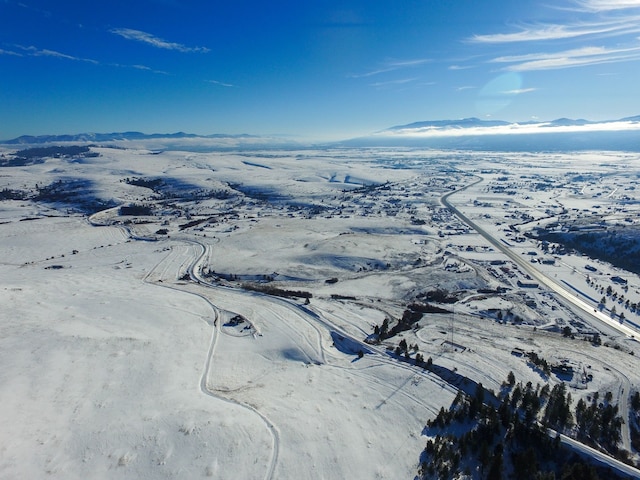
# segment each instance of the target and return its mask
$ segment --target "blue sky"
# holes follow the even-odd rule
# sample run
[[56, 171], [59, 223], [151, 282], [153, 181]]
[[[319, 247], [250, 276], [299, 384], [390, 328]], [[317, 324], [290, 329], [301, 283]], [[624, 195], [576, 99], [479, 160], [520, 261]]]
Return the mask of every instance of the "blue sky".
[[475, 117], [519, 121], [564, 117], [603, 120], [640, 114], [640, 0], [483, 0], [294, 0], [251, 1], [147, 0], [74, 1], [58, 0], [0, 0], [0, 140], [22, 135], [138, 130], [148, 133], [159, 132], [289, 134], [315, 139], [343, 139], [414, 121]]

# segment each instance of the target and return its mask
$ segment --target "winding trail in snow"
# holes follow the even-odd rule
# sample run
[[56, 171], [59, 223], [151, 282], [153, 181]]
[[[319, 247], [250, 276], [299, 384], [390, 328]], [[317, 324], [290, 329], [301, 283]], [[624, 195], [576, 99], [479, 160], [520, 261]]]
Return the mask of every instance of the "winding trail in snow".
[[[200, 378], [199, 387], [201, 393], [215, 399], [250, 411], [258, 416], [265, 425], [272, 438], [272, 452], [264, 479], [273, 480], [278, 461], [280, 445], [280, 438], [278, 430], [271, 420], [254, 407], [226, 397], [211, 389], [208, 382], [211, 373], [216, 347], [221, 336], [220, 325], [220, 315], [219, 310], [206, 296], [181, 289], [164, 282], [166, 276], [172, 265], [171, 257], [176, 254], [175, 248], [171, 248], [168, 254], [149, 271], [143, 280], [147, 284], [158, 286], [198, 297], [206, 302], [211, 308], [214, 314], [213, 320], [206, 323], [212, 327], [211, 338]], [[199, 255], [194, 253], [190, 262], [181, 261], [178, 272], [188, 263], [187, 271], [191, 272], [195, 264], [201, 261], [206, 252], [205, 247], [195, 242], [191, 246], [199, 245], [204, 249]], [[162, 272], [158, 278], [151, 280], [152, 275], [157, 275], [158, 268], [162, 268]]]
[[[179, 240], [192, 247], [188, 260], [182, 258], [177, 269], [178, 277], [184, 268], [193, 281], [207, 288], [229, 290], [241, 295], [245, 295], [281, 305], [295, 313], [297, 318], [311, 326], [318, 335], [318, 352], [324, 364], [325, 359], [321, 333], [317, 323], [331, 332], [335, 332], [362, 346], [367, 351], [375, 354], [382, 363], [388, 363], [411, 372], [411, 374], [403, 384], [395, 387], [394, 391], [380, 406], [398, 393], [420, 403], [418, 399], [404, 390], [410, 381], [419, 381], [423, 377], [455, 393], [458, 389], [431, 372], [417, 370], [410, 365], [393, 359], [388, 353], [379, 347], [367, 344], [353, 337], [337, 326], [324, 318], [321, 313], [314, 311], [313, 307], [300, 305], [290, 300], [271, 296], [257, 292], [239, 292], [235, 289], [219, 286], [206, 281], [201, 274], [202, 263], [209, 254], [209, 246], [193, 240], [183, 238]], [[173, 246], [170, 251], [148, 272], [143, 281], [151, 285], [159, 286], [199, 297], [209, 305], [214, 313], [214, 321], [206, 321], [213, 328], [199, 383], [201, 393], [222, 402], [248, 410], [259, 417], [272, 437], [272, 449], [268, 467], [264, 476], [264, 480], [273, 480], [277, 466], [280, 449], [280, 436], [278, 430], [272, 421], [257, 409], [251, 406], [226, 397], [209, 387], [208, 380], [212, 372], [216, 347], [221, 336], [219, 309], [205, 295], [183, 289], [164, 281], [170, 270], [173, 262], [172, 257], [177, 252]], [[445, 200], [457, 190], [442, 197], [442, 203], [456, 213], [460, 218], [474, 228], [474, 223], [465, 221], [469, 220]], [[594, 453], [578, 442], [571, 439], [570, 443], [574, 448], [583, 449], [588, 456], [595, 457]], [[135, 236], [126, 228], [116, 225], [126, 235], [133, 239], [146, 240]], [[114, 226], [107, 223], [97, 222], [93, 215], [88, 222], [94, 226]], [[369, 378], [368, 382], [379, 383], [379, 381]], [[351, 372], [364, 379], [364, 375]], [[285, 320], [283, 316], [275, 314], [278, 318]], [[502, 247], [494, 239], [493, 244]], [[609, 462], [614, 460], [604, 456]], [[199, 246], [200, 252], [195, 251]], [[163, 271], [158, 274], [160, 267]], [[630, 393], [627, 388], [626, 395]], [[504, 251], [509, 249], [499, 248]]]
[[[293, 321], [300, 320], [307, 324], [316, 334], [317, 342], [314, 346], [305, 336], [303, 339], [317, 354], [318, 359], [314, 359], [304, 352], [302, 352], [307, 358], [310, 363], [326, 363], [324, 348], [322, 342], [323, 334], [315, 323], [309, 319], [318, 320], [319, 316], [306, 308], [291, 301], [286, 299], [265, 294], [259, 292], [240, 290], [233, 288], [220, 286], [206, 280], [201, 273], [203, 260], [208, 257], [209, 246], [192, 240], [185, 240], [201, 246], [202, 252], [198, 257], [191, 265], [188, 272], [192, 280], [205, 287], [238, 295], [248, 298], [252, 298], [262, 303], [261, 308], [267, 309], [274, 317], [279, 319], [284, 325], [294, 330], [298, 330], [289, 324]], [[272, 305], [283, 307], [294, 316], [292, 321], [287, 314], [287, 316], [281, 314], [271, 307]], [[280, 330], [285, 335], [294, 343], [298, 342], [287, 331]], [[328, 326], [327, 330], [332, 330]]]

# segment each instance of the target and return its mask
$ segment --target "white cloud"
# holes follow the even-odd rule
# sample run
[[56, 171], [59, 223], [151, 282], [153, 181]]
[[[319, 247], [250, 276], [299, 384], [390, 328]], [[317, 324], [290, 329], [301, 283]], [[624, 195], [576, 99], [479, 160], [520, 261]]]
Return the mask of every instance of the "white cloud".
[[83, 61], [95, 64], [100, 63], [94, 60], [82, 58], [73, 56], [55, 51], [46, 49], [44, 49], [34, 52], [34, 56], [46, 56], [59, 58], [77, 61]]
[[34, 46], [29, 46], [27, 47], [19, 45], [15, 46], [28, 53], [26, 55], [37, 57], [51, 57], [75, 61], [87, 62], [98, 66], [101, 62], [91, 59], [73, 56], [56, 51], [47, 49], [40, 49]]
[[235, 87], [235, 85], [219, 81], [213, 80], [206, 80], [206, 82], [212, 84], [224, 87]]
[[637, 17], [613, 21], [575, 25], [561, 25], [557, 24], [536, 26], [537, 27], [524, 28], [517, 32], [482, 35], [475, 35], [467, 40], [474, 43], [492, 43], [490, 44], [556, 40], [569, 39], [583, 36], [606, 35], [627, 33], [631, 33], [640, 31], [640, 24]]
[[627, 9], [632, 8], [640, 8], [640, 0], [582, 0], [578, 2], [581, 7], [589, 11], [598, 12]]
[[123, 28], [118, 28], [110, 30], [111, 33], [121, 36], [126, 39], [141, 42], [158, 48], [183, 52], [195, 52], [206, 53], [210, 51], [210, 49], [203, 47], [189, 47], [178, 43], [168, 42], [160, 38], [146, 32], [133, 29]]
[[538, 90], [537, 88], [523, 88], [521, 89], [517, 89], [509, 90], [501, 92], [500, 93], [507, 95], [517, 95], [521, 94], [528, 93]]
[[410, 83], [416, 80], [416, 78], [406, 78], [404, 79], [400, 79], [378, 82], [376, 82], [369, 85], [377, 88], [389, 86], [396, 85], [400, 85]]
[[117, 65], [120, 66], [133, 68], [139, 70], [146, 71], [157, 74], [166, 75], [170, 75], [170, 74], [164, 71], [157, 70], [152, 68], [145, 65], [136, 64], [131, 66], [125, 65]]
[[377, 75], [383, 73], [389, 72], [395, 70], [395, 68], [385, 68], [381, 69], [375, 70], [372, 71], [360, 74], [353, 74], [349, 75], [349, 77], [354, 78], [364, 78]]
[[[640, 8], [640, 0], [574, 0], [575, 7], [571, 15], [572, 19], [565, 24], [546, 24], [523, 26], [517, 31], [506, 33], [497, 33], [482, 35], [476, 35], [467, 39], [468, 42], [479, 44], [507, 44], [533, 42], [548, 42], [558, 50], [520, 55], [503, 56], [492, 59], [489, 63], [508, 63], [504, 70], [518, 72], [547, 70], [569, 68], [600, 64], [632, 61], [640, 58], [640, 48], [637, 42], [638, 38], [632, 40], [629, 36], [640, 32], [640, 11], [626, 11], [621, 15], [621, 9]], [[616, 46], [589, 46], [562, 50], [558, 45], [581, 40], [583, 45], [587, 42], [592, 43], [613, 37], [618, 38]], [[579, 21], [575, 20], [576, 16], [583, 18]]]
[[582, 132], [609, 131], [640, 131], [640, 122], [624, 121], [615, 121], [589, 124], [585, 125], [556, 125], [546, 122], [520, 124], [516, 123], [500, 126], [482, 126], [461, 128], [457, 127], [440, 127], [432, 126], [416, 128], [410, 128], [380, 132], [378, 136], [407, 137], [460, 137], [472, 135], [502, 135]]
[[528, 71], [558, 69], [607, 63], [613, 63], [634, 60], [640, 58], [640, 47], [635, 47], [624, 49], [610, 49], [603, 47], [584, 47], [582, 48], [550, 53], [536, 53], [520, 55], [498, 57], [492, 60], [493, 63], [514, 63], [506, 68], [506, 70], [513, 71]]
[[432, 60], [428, 59], [413, 59], [415, 60], [397, 61], [390, 61], [386, 63], [391, 67], [401, 68], [406, 67], [411, 67], [424, 64], [429, 62]]
[[381, 68], [368, 72], [361, 74], [353, 74], [349, 76], [352, 78], [364, 78], [394, 71], [405, 68], [409, 68], [421, 65], [426, 63], [431, 62], [431, 59], [415, 59], [413, 60], [403, 60], [386, 61]]
[[53, 50], [47, 49], [41, 49], [34, 46], [29, 46], [15, 45], [15, 47], [25, 52], [25, 55], [0, 49], [0, 55], [4, 54], [18, 56], [41, 57], [48, 57], [66, 60], [84, 62], [94, 65], [121, 68], [127, 68], [150, 72], [155, 74], [170, 75], [170, 74], [164, 71], [154, 69], [145, 65], [138, 64], [132, 65], [113, 63], [108, 63], [104, 64], [96, 60], [92, 59], [73, 56]]
[[0, 49], [0, 55], [17, 56], [18, 56], [22, 57], [23, 55], [12, 51], [8, 51], [6, 50]]

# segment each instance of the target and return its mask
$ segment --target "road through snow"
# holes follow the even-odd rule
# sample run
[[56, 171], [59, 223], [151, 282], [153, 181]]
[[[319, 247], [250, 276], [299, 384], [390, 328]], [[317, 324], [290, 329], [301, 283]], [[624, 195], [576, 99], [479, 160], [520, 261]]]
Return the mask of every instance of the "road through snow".
[[[352, 336], [342, 328], [326, 319], [320, 310], [312, 305], [303, 305], [291, 300], [250, 291], [239, 290], [210, 283], [201, 274], [203, 262], [210, 257], [207, 245], [200, 245], [200, 252], [188, 268], [188, 272], [194, 282], [212, 292], [217, 308], [240, 310], [247, 318], [258, 319], [254, 326], [258, 332], [266, 325], [269, 329], [271, 335], [276, 334], [289, 338], [292, 344], [299, 345], [305, 352], [305, 363], [312, 365], [325, 365], [325, 371], [338, 370], [342, 376], [348, 376], [370, 385], [372, 390], [384, 395], [377, 407], [381, 407], [392, 401], [396, 404], [408, 403], [405, 401], [398, 401], [395, 396], [406, 398], [414, 407], [408, 408], [407, 415], [411, 415], [411, 409], [418, 408], [422, 412], [436, 413], [439, 407], [435, 407], [414, 391], [421, 382], [425, 380], [437, 387], [438, 391], [452, 397], [457, 393], [457, 388], [450, 385], [433, 373], [393, 359], [384, 348], [367, 344], [358, 338]], [[364, 370], [360, 370], [334, 364], [327, 357], [327, 350], [333, 345], [332, 334], [341, 335], [354, 345], [359, 345], [363, 351], [374, 355], [379, 366], [372, 365]], [[407, 378], [401, 385], [396, 385], [398, 378], [394, 378], [394, 384], [376, 376], [376, 368], [392, 368], [395, 372], [399, 369], [407, 373]], [[269, 425], [270, 421], [258, 408], [249, 407]], [[276, 454], [280, 444], [277, 430], [273, 427], [274, 438], [278, 440], [275, 444]], [[208, 388], [218, 397], [223, 393], [219, 390]], [[215, 363], [215, 349], [208, 356]], [[313, 337], [317, 339], [313, 342], [309, 340]], [[242, 391], [244, 386], [236, 390]], [[219, 323], [216, 328], [220, 329]]]
[[[482, 182], [483, 178], [479, 179], [463, 187], [441, 196], [441, 203], [453, 213], [462, 221], [477, 232], [491, 244], [539, 282], [549, 288], [566, 301], [582, 310], [585, 320], [597, 328], [603, 324], [627, 336], [634, 337], [638, 332], [628, 326], [614, 321], [601, 312], [595, 312], [593, 306], [579, 298], [567, 289], [532, 266], [486, 230], [473, 221], [450, 202], [450, 197]], [[630, 383], [627, 377], [617, 370], [613, 369], [618, 373], [618, 377], [621, 381], [619, 393], [619, 409], [624, 421], [621, 434], [624, 448], [630, 451], [629, 413], [627, 401], [630, 394]], [[606, 457], [608, 464], [626, 474], [629, 470], [633, 471], [635, 476], [640, 475], [639, 471], [599, 452], [595, 455], [596, 451], [574, 440], [563, 442], [571, 446], [580, 446], [580, 451], [601, 461], [602, 457]], [[624, 465], [618, 469], [617, 464]]]
[[593, 306], [578, 297], [572, 292], [524, 260], [510, 248], [471, 219], [449, 201], [450, 197], [482, 182], [483, 177], [463, 187], [443, 195], [440, 200], [442, 204], [458, 217], [462, 221], [478, 233], [492, 245], [539, 282], [558, 294], [560, 298], [581, 310], [587, 322], [600, 329], [603, 324], [628, 337], [634, 337], [640, 333], [626, 324], [622, 324], [610, 318], [604, 313], [596, 311]]
[[[182, 272], [191, 272], [196, 264], [201, 261], [206, 252], [205, 246], [195, 243], [190, 243], [187, 248], [171, 248], [168, 254], [145, 276], [145, 282], [196, 296], [204, 300], [211, 308], [214, 315], [212, 320], [207, 322], [212, 328], [211, 338], [200, 380], [200, 390], [203, 394], [214, 398], [220, 401], [241, 407], [257, 415], [265, 425], [272, 438], [272, 451], [264, 479], [271, 480], [274, 476], [277, 464], [280, 445], [279, 433], [275, 425], [263, 414], [254, 407], [224, 396], [210, 388], [209, 379], [212, 373], [212, 366], [218, 341], [221, 335], [220, 328], [220, 314], [218, 309], [206, 296], [184, 290], [170, 284], [182, 276]], [[201, 246], [201, 253], [196, 252], [198, 246]]]

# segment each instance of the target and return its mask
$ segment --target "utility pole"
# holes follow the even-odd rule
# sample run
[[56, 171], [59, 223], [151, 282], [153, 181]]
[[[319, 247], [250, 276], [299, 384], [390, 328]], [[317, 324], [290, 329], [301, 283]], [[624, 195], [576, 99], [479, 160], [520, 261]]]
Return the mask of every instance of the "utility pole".
[[450, 344], [452, 351], [455, 349], [454, 337], [455, 323], [455, 307], [451, 310], [453, 310], [452, 314], [450, 318]]

